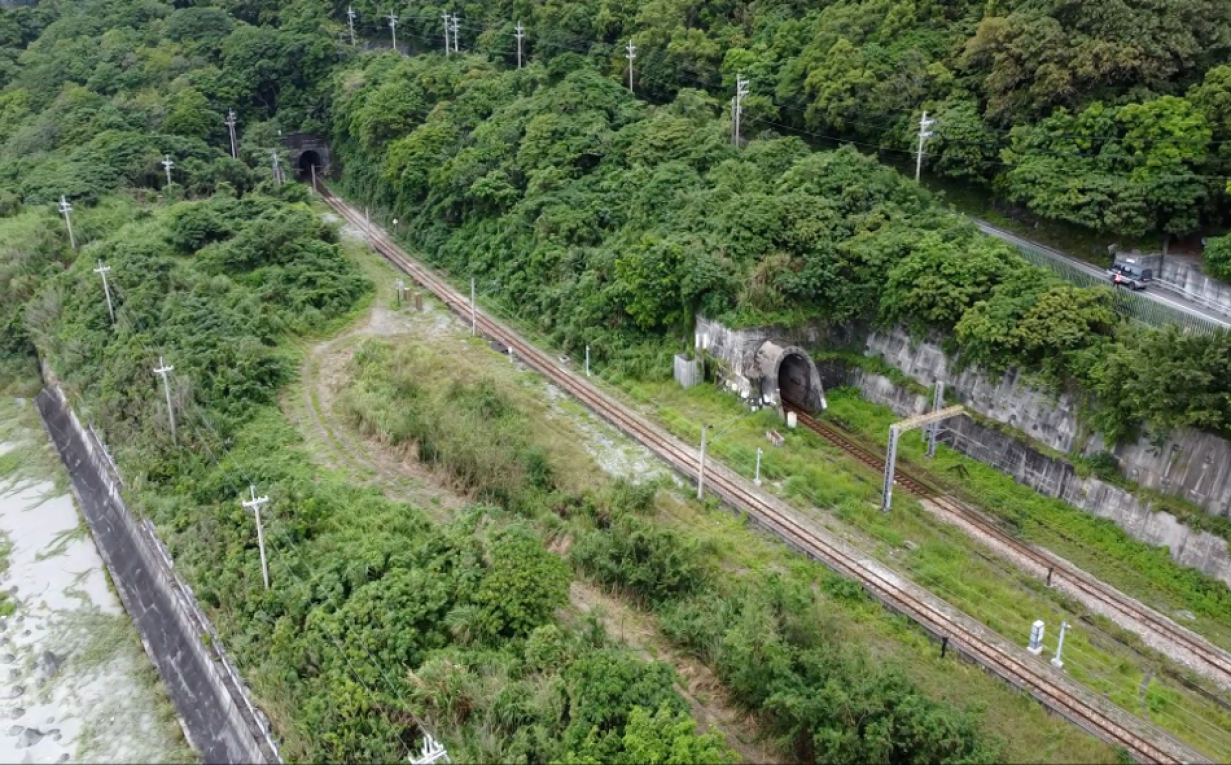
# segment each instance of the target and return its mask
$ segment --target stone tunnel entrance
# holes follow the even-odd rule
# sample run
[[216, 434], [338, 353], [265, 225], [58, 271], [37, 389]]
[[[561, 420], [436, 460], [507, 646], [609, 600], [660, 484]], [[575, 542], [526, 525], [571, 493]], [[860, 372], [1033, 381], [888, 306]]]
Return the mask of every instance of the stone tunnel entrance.
[[311, 170], [314, 166], [318, 174], [322, 174], [323, 164], [320, 156], [315, 150], [306, 150], [299, 155], [298, 162], [298, 169], [301, 176], [307, 177], [311, 174]]
[[297, 133], [284, 136], [282, 140], [289, 156], [289, 161], [301, 179], [308, 179], [311, 174], [311, 169], [315, 167], [318, 178], [328, 177], [331, 172], [331, 151], [329, 145], [322, 137], [310, 134]]
[[760, 374], [763, 399], [769, 403], [780, 404], [784, 401], [795, 403], [812, 412], [822, 412], [827, 406], [818, 368], [807, 353], [800, 348], [781, 344], [772, 339], [763, 343], [756, 352], [756, 365]]

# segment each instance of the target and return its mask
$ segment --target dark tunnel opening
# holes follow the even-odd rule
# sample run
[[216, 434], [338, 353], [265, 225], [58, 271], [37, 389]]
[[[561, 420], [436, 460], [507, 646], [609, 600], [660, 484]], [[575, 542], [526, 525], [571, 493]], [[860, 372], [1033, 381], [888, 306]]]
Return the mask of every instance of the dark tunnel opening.
[[784, 358], [778, 372], [779, 391], [780, 397], [784, 400], [803, 405], [810, 401], [810, 365], [806, 359], [795, 353], [790, 353]]
[[322, 161], [320, 156], [316, 151], [310, 150], [306, 150], [298, 157], [298, 170], [302, 176], [306, 176], [310, 175], [312, 167], [315, 167], [318, 174], [322, 171]]

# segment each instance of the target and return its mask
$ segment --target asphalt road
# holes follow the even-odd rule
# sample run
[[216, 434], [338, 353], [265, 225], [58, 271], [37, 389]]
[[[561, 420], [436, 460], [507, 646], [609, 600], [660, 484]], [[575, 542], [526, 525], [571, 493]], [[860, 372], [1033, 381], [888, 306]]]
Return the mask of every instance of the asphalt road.
[[[1202, 306], [1170, 290], [1166, 285], [1153, 284], [1136, 294], [1194, 317], [1202, 319], [1227, 329], [1231, 329], [1231, 316]], [[985, 233], [1018, 246], [1026, 246], [1045, 251], [1081, 270], [1101, 280], [1107, 280], [1106, 271], [1058, 250], [1024, 238], [992, 225], [984, 220], [972, 217], [971, 220]]]

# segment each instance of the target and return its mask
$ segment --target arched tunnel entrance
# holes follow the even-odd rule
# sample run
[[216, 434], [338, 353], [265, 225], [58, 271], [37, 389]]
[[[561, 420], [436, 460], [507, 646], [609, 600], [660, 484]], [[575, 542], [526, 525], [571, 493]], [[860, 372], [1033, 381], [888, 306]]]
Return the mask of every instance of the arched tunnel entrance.
[[302, 177], [309, 177], [312, 172], [312, 168], [315, 167], [317, 175], [322, 174], [323, 165], [321, 156], [315, 150], [305, 150], [299, 156], [297, 165], [299, 173]]
[[762, 397], [768, 402], [780, 404], [786, 401], [796, 404], [811, 412], [822, 412], [827, 406], [819, 371], [809, 355], [802, 348], [767, 340], [756, 351], [756, 365], [761, 379]]
[[804, 402], [808, 399], [810, 370], [808, 360], [795, 353], [788, 353], [783, 359], [779, 369], [778, 385], [781, 395], [784, 400], [795, 402]]

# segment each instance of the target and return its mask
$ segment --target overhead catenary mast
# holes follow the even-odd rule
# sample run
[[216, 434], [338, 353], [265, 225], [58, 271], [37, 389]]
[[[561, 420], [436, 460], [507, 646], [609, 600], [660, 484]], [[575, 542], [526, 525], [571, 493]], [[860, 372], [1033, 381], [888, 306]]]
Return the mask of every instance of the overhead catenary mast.
[[447, 11], [443, 13], [444, 35], [444, 47], [446, 56], [449, 56], [451, 52], [450, 37], [451, 22], [450, 21], [450, 15]]
[[515, 28], [514, 34], [517, 41], [517, 68], [521, 70], [523, 63], [523, 39], [525, 35], [523, 26], [519, 21]]
[[355, 19], [357, 15], [352, 6], [348, 6], [347, 10], [348, 24], [352, 46], [356, 46], [356, 41], [354, 25]]
[[457, 14], [453, 14], [450, 20], [450, 25], [452, 32], [453, 52], [460, 52], [459, 36], [460, 16]]

